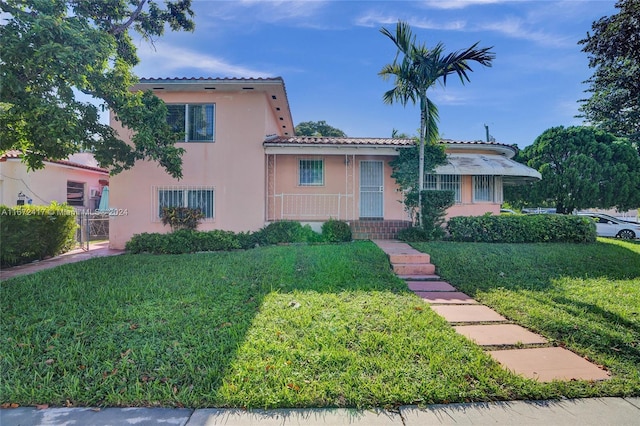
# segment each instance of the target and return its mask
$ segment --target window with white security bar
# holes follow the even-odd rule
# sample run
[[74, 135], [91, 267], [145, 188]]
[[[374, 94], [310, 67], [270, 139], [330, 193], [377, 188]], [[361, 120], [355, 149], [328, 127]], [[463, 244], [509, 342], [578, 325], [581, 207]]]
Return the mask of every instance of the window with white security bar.
[[162, 215], [162, 209], [166, 207], [184, 207], [196, 209], [200, 209], [204, 215], [204, 221], [212, 221], [215, 217], [215, 193], [214, 188], [210, 187], [188, 186], [172, 186], [168, 187], [153, 187], [154, 202], [156, 215], [153, 217], [154, 221], [159, 221]]
[[448, 175], [430, 174], [426, 174], [424, 182], [424, 190], [449, 190], [454, 192], [454, 199], [455, 203], [461, 203], [461, 182], [460, 175]]
[[476, 176], [473, 176], [473, 202], [493, 202], [497, 203], [502, 202], [501, 198], [502, 186], [501, 187], [502, 182], [500, 177], [483, 175]]
[[167, 116], [167, 121], [174, 133], [179, 134], [181, 142], [215, 142], [215, 104], [167, 104], [168, 113]]
[[299, 186], [324, 186], [324, 161], [321, 159], [299, 159]]

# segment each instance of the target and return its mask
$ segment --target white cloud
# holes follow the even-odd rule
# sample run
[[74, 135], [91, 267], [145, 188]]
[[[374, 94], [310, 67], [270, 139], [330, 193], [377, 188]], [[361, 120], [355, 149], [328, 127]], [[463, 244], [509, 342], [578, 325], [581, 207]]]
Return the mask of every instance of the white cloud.
[[499, 33], [508, 37], [532, 41], [542, 45], [557, 47], [563, 47], [574, 46], [575, 42], [570, 37], [529, 29], [523, 20], [519, 18], [510, 17], [500, 21], [479, 24], [474, 30], [481, 31], [491, 31]]
[[395, 15], [385, 15], [373, 12], [370, 12], [357, 18], [355, 24], [359, 26], [370, 27], [375, 27], [381, 25], [395, 25], [400, 19], [406, 22], [413, 28], [437, 30], [462, 30], [466, 27], [466, 22], [462, 20], [448, 21], [444, 21], [440, 20], [436, 21], [422, 18], [422, 19], [412, 17], [405, 19]]
[[[184, 77], [252, 77], [256, 78], [273, 76], [274, 74], [268, 71], [255, 69], [227, 62], [223, 59], [179, 47], [167, 45], [158, 45], [156, 50], [149, 48], [140, 48], [138, 52], [141, 62], [134, 70], [138, 76], [153, 77], [170, 77], [171, 72]], [[202, 75], [193, 75], [193, 71], [198, 71]], [[190, 73], [186, 70], [194, 70]]]
[[429, 0], [424, 3], [427, 7], [438, 9], [461, 9], [470, 6], [483, 5], [499, 3], [505, 2], [505, 0]]
[[287, 21], [292, 21], [295, 25], [306, 26], [312, 25], [316, 21], [308, 19], [313, 18], [330, 2], [322, 1], [289, 1], [267, 0], [241, 0], [232, 2], [213, 2], [199, 6], [207, 9], [206, 14], [212, 18], [236, 23], [245, 22], [252, 22], [277, 23]]

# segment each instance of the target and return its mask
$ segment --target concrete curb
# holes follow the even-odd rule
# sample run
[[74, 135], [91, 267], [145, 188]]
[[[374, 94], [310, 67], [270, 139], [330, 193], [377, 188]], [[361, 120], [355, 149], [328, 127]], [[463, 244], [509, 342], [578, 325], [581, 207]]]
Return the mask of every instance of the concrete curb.
[[316, 409], [287, 409], [265, 410], [141, 408], [51, 408], [40, 410], [29, 407], [10, 409], [0, 409], [0, 426], [54, 426], [58, 425], [103, 426], [131, 425], [142, 426], [168, 425], [187, 426], [250, 426], [254, 425], [273, 426], [326, 426], [330, 425], [381, 426], [456, 425], [561, 425], [578, 424], [582, 426], [597, 425], [631, 426], [640, 424], [640, 397], [628, 398], [599, 398], [534, 401], [517, 401], [419, 406], [403, 406], [395, 411], [380, 409], [363, 410], [340, 408]]

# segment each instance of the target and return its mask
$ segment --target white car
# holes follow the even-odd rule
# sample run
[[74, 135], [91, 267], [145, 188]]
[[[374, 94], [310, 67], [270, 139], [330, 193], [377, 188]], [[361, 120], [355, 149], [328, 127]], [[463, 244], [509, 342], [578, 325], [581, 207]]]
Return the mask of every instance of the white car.
[[590, 217], [595, 221], [597, 234], [598, 236], [607, 237], [615, 237], [623, 239], [633, 239], [640, 238], [640, 223], [636, 222], [622, 220], [605, 214], [597, 213], [584, 212], [577, 215]]

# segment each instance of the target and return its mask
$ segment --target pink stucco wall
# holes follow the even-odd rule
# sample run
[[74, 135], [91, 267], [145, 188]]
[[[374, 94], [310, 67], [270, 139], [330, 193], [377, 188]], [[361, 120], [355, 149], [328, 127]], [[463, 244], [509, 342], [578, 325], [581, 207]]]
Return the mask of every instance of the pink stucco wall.
[[[357, 220], [360, 216], [360, 165], [362, 161], [380, 161], [383, 165], [384, 188], [383, 195], [383, 215], [385, 220], [403, 220], [407, 218], [401, 203], [402, 195], [391, 176], [391, 169], [388, 164], [392, 156], [327, 154], [309, 155], [302, 154], [273, 154], [269, 167], [273, 169], [268, 178], [270, 204], [267, 216], [268, 220], [288, 219], [306, 221], [324, 221], [330, 218], [345, 220]], [[329, 214], [320, 206], [316, 215], [303, 214], [295, 215], [287, 215], [287, 210], [282, 199], [282, 195], [299, 195], [307, 203], [323, 203], [324, 196], [331, 195], [340, 196], [340, 205], [339, 214]], [[319, 186], [299, 186], [299, 161], [304, 159], [320, 159], [324, 161], [325, 175], [324, 185]], [[333, 197], [324, 202], [332, 204], [332, 212], [336, 212], [337, 197]]]
[[108, 173], [49, 162], [45, 162], [45, 169], [27, 171], [27, 165], [23, 163], [17, 158], [0, 162], [0, 204], [11, 206], [15, 206], [20, 192], [32, 200], [32, 205], [47, 205], [54, 201], [61, 203], [67, 202], [67, 181], [83, 183], [85, 187], [84, 198], [84, 206], [78, 208], [93, 209], [97, 198], [91, 199], [90, 194], [91, 189], [101, 190], [100, 180], [109, 180]]
[[[278, 124], [268, 108], [266, 96], [263, 92], [237, 93], [170, 92], [161, 94], [166, 103], [215, 103], [215, 142], [176, 144], [187, 149], [183, 157], [183, 178], [179, 180], [171, 178], [160, 166], [152, 162], [139, 162], [130, 170], [111, 177], [110, 207], [121, 214], [111, 217], [110, 228], [110, 247], [123, 248], [126, 242], [136, 233], [170, 231], [154, 215], [157, 210], [153, 188], [157, 186], [203, 186], [215, 188], [215, 219], [202, 222], [200, 230], [221, 229], [235, 231], [257, 230], [264, 225], [265, 199], [265, 168], [263, 142], [266, 135], [277, 133]], [[123, 135], [129, 133], [119, 127], [112, 119], [112, 125]]]

